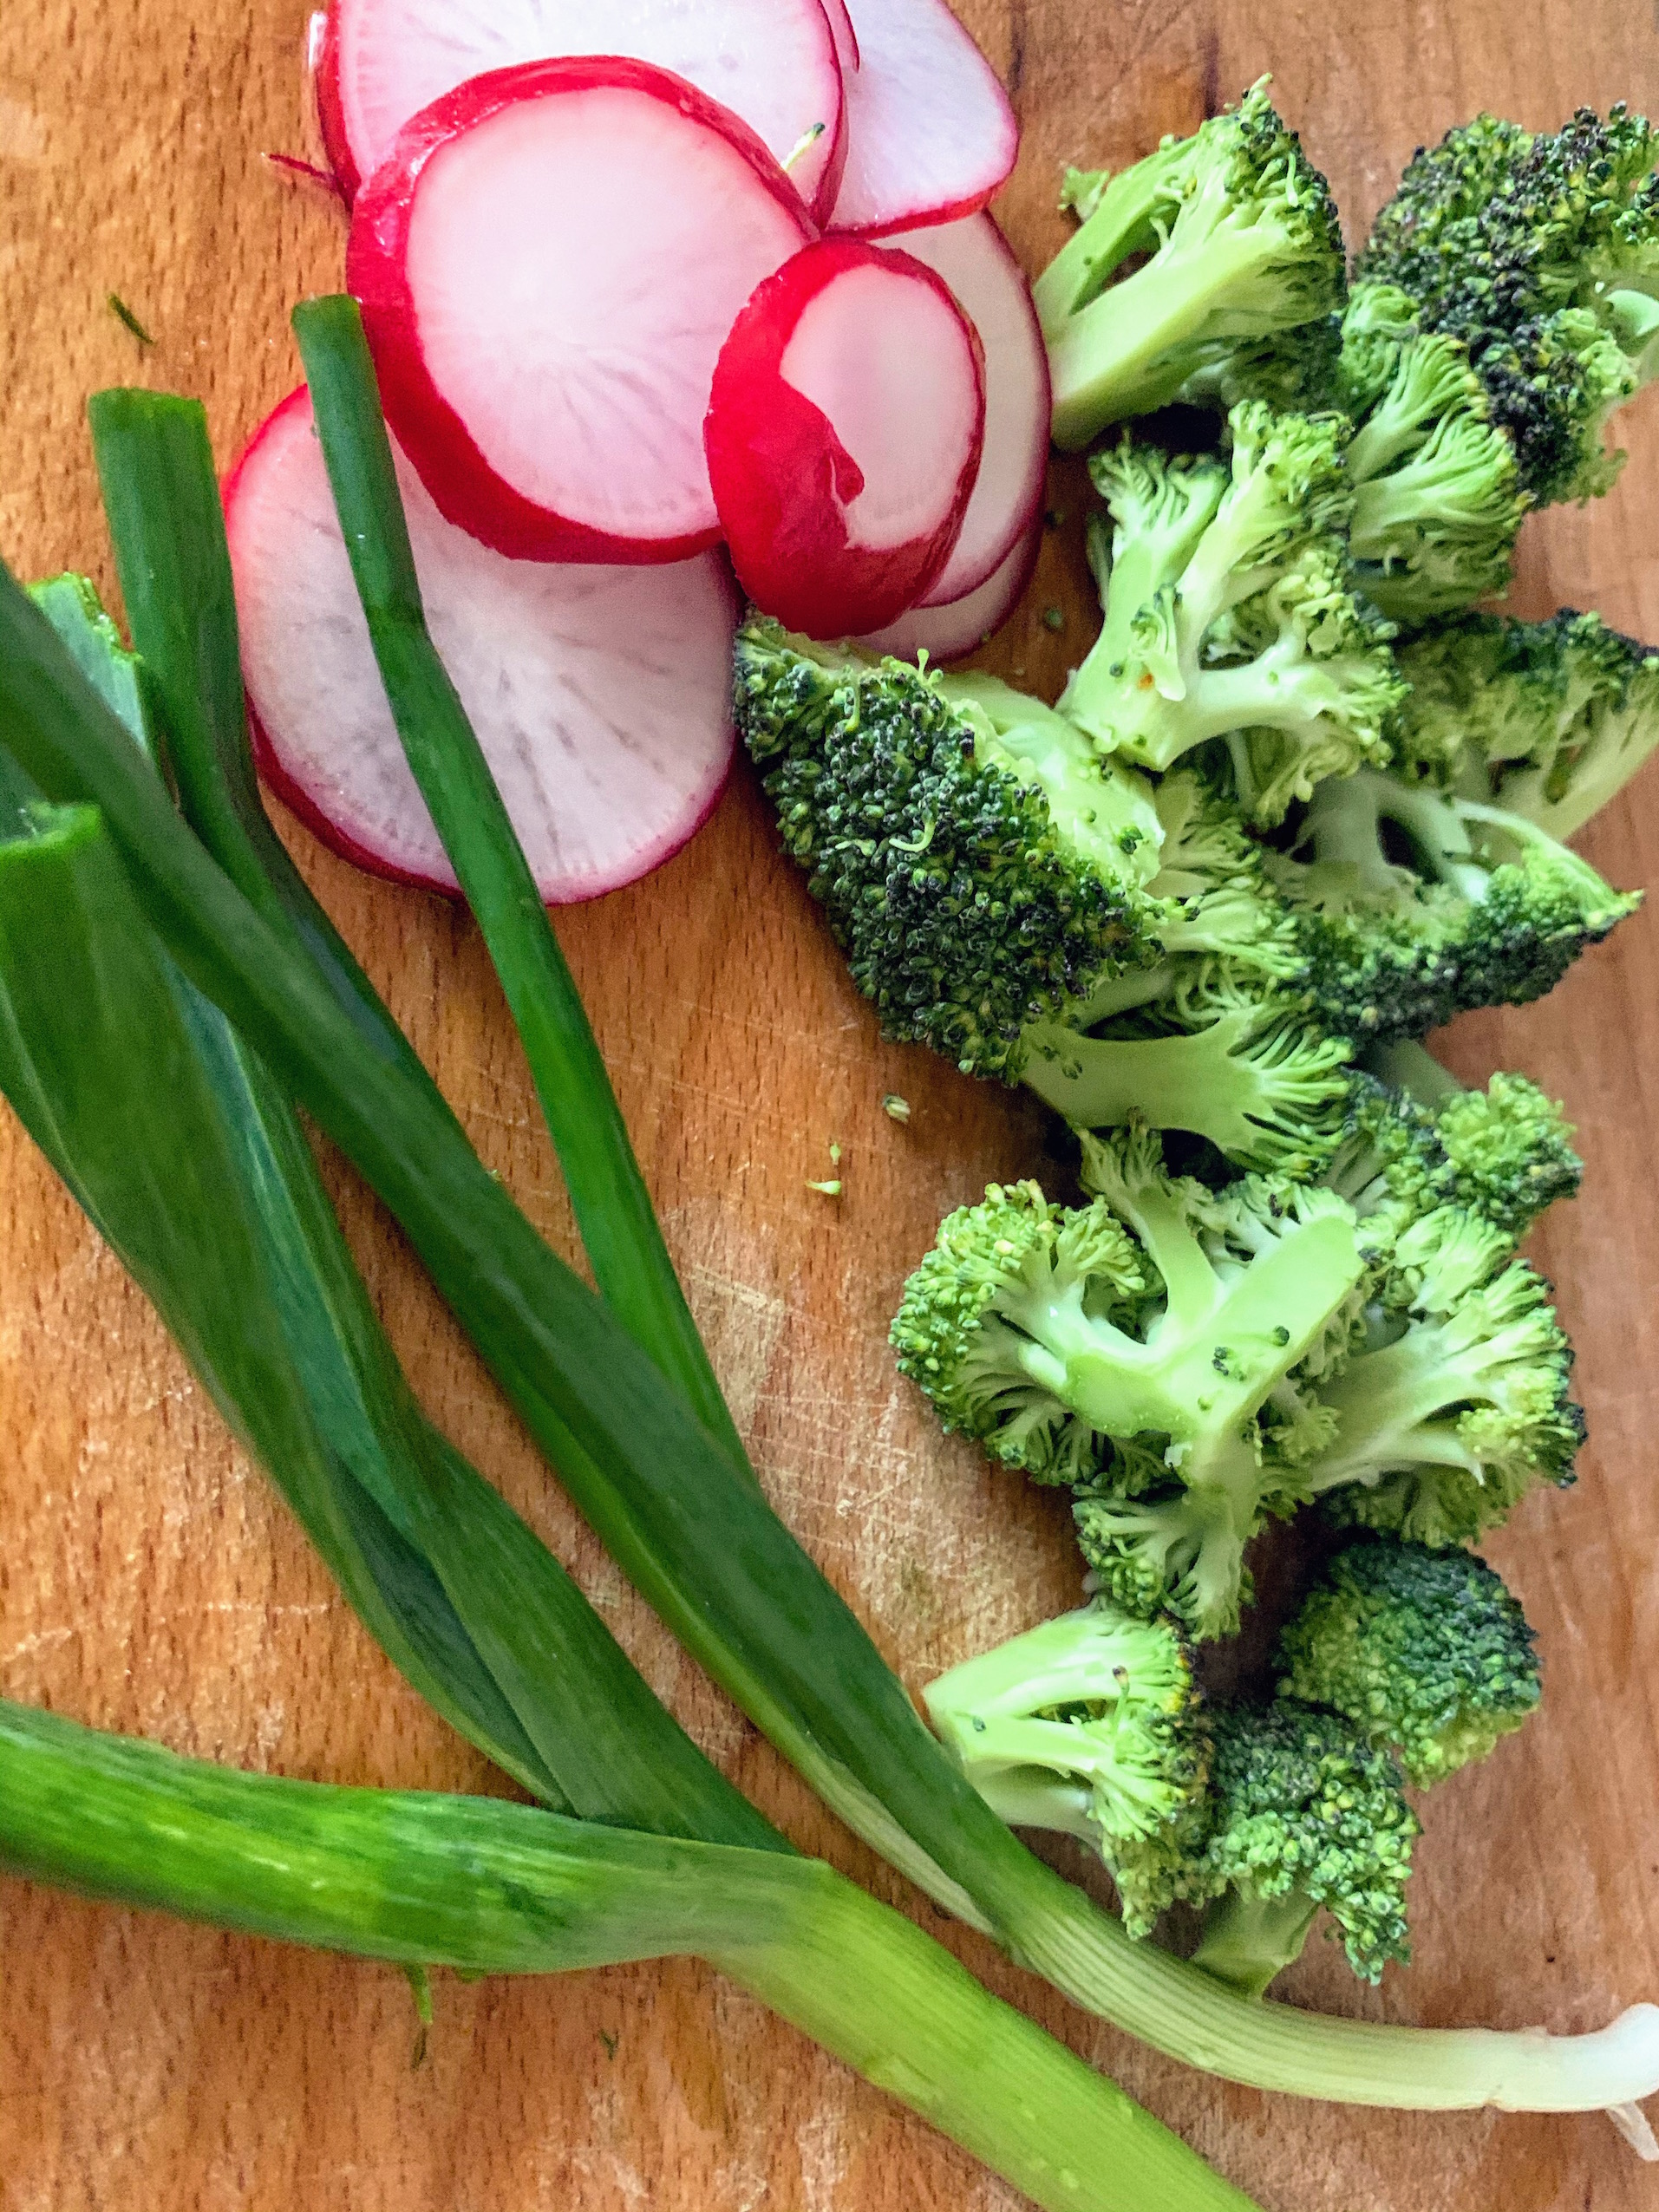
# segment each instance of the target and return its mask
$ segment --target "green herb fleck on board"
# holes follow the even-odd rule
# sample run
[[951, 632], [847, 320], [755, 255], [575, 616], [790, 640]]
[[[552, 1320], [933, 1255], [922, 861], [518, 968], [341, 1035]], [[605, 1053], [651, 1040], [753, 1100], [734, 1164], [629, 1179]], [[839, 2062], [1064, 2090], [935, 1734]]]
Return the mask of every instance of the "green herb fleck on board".
[[110, 310], [142, 347], [153, 347], [157, 342], [119, 294], [111, 290], [107, 295], [107, 305]]

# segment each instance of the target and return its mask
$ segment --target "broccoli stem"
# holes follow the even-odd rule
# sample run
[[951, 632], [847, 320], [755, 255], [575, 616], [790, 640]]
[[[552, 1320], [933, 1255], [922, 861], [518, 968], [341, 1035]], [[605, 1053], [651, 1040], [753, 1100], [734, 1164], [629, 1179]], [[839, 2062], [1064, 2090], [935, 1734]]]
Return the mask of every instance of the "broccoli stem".
[[1463, 1087], [1421, 1043], [1408, 1039], [1367, 1049], [1362, 1065], [1381, 1083], [1404, 1092], [1419, 1104], [1434, 1108], [1454, 1095], [1462, 1095]]
[[1237, 1882], [1206, 1910], [1200, 1944], [1192, 1956], [1192, 1963], [1247, 1999], [1259, 2000], [1279, 1972], [1299, 1958], [1319, 1909], [1318, 1903], [1294, 1887], [1273, 1897], [1265, 1897], [1250, 1883]]
[[1467, 1349], [1435, 1322], [1418, 1320], [1391, 1344], [1355, 1355], [1342, 1372], [1322, 1387], [1322, 1400], [1339, 1416], [1336, 1442], [1313, 1471], [1314, 1486], [1320, 1491], [1348, 1484], [1369, 1482], [1394, 1469], [1425, 1464], [1461, 1468], [1479, 1477], [1482, 1462], [1458, 1437], [1456, 1417], [1447, 1410], [1487, 1395], [1492, 1377], [1509, 1360], [1530, 1356], [1536, 1334], [1527, 1321], [1485, 1336]]
[[1027, 1054], [1021, 1080], [1076, 1128], [1121, 1127], [1138, 1116], [1161, 1128], [1182, 1129], [1205, 1137], [1231, 1158], [1247, 1164], [1270, 1165], [1284, 1149], [1275, 1140], [1290, 1116], [1316, 1110], [1334, 1095], [1330, 1071], [1346, 1059], [1346, 1047], [1336, 1040], [1303, 1072], [1289, 1067], [1270, 1045], [1258, 1056], [1252, 1049], [1272, 1026], [1259, 1003], [1232, 1009], [1199, 1029], [1156, 1038], [1087, 1038], [1059, 1023], [1035, 1022], [1023, 1034]]
[[412, 1965], [533, 1974], [680, 1954], [702, 1957], [1053, 2212], [1134, 2212], [1151, 2203], [1179, 2212], [1251, 2212], [1246, 2198], [1112, 2084], [1012, 2008], [994, 1999], [940, 1945], [820, 1863], [724, 1845], [656, 1837], [490, 1799], [353, 1789], [236, 1772], [0, 1701], [0, 1862], [27, 1876], [271, 1938]]
[[[1384, 821], [1391, 821], [1408, 834], [1425, 871], [1476, 904], [1485, 897], [1490, 876], [1477, 860], [1461, 816], [1471, 809], [1440, 798], [1426, 787], [1406, 786], [1374, 770], [1361, 769], [1351, 776], [1321, 782], [1309, 807], [1306, 827], [1317, 862], [1353, 867], [1362, 892], [1385, 897], [1394, 893], [1399, 873], [1385, 855], [1381, 832]], [[1511, 818], [1492, 809], [1482, 810], [1506, 825]]]
[[1184, 356], [1169, 360], [1171, 353], [1201, 333], [1219, 297], [1231, 297], [1276, 265], [1283, 256], [1283, 241], [1274, 223], [1242, 221], [1205, 229], [1198, 243], [1184, 249], [1176, 232], [1149, 262], [1068, 316], [1049, 341], [1054, 440], [1063, 451], [1080, 451], [1109, 423], [1166, 405], [1180, 388], [1192, 366]]
[[1191, 150], [1177, 140], [1114, 175], [1105, 185], [1092, 211], [1031, 288], [1045, 340], [1058, 337], [1070, 318], [1098, 297], [1120, 264], [1131, 254], [1154, 246], [1158, 240], [1157, 215], [1168, 197], [1168, 179]]

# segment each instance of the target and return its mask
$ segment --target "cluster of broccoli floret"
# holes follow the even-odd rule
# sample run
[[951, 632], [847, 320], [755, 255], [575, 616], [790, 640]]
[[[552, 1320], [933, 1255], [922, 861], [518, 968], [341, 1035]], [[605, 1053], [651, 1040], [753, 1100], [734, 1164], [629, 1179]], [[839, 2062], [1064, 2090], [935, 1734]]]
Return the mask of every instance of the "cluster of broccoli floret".
[[[1483, 116], [1414, 159], [1348, 278], [1331, 195], [1259, 84], [1232, 110], [1118, 174], [1068, 174], [1077, 231], [1034, 288], [1054, 375], [1055, 441], [1089, 456], [1101, 630], [1053, 708], [996, 680], [808, 642], [754, 617], [737, 641], [736, 716], [794, 852], [886, 1032], [1038, 1095], [1075, 1133], [1081, 1203], [1018, 1182], [950, 1215], [906, 1287], [892, 1342], [944, 1427], [1069, 1499], [1089, 1604], [953, 1670], [927, 1692], [935, 1727], [1005, 1818], [1086, 1838], [1113, 1870], [1130, 1931], [1146, 1935], [1171, 1907], [1201, 1913], [1197, 1962], [1258, 1995], [1326, 1909], [1362, 1977], [1406, 1955], [1404, 1888], [1417, 1821], [1404, 1796], [1490, 1751], [1538, 1702], [1538, 1663], [1519, 1607], [1470, 1549], [1533, 1491], [1569, 1484], [1584, 1433], [1566, 1338], [1520, 1240], [1582, 1173], [1561, 1109], [1520, 1074], [1462, 1089], [1422, 1042], [1460, 1011], [1537, 1000], [1637, 906], [1567, 843], [1659, 747], [1659, 656], [1574, 610], [1534, 623], [1476, 610], [1506, 584], [1517, 530], [1530, 507], [1607, 488], [1609, 416], [1659, 370], [1659, 134], [1621, 109], [1537, 135]], [[1238, 1630], [1252, 1595], [1249, 1547], [1272, 1524], [1310, 1511], [1333, 1556], [1283, 1635], [1270, 1698], [1205, 1700], [1194, 1653]]]

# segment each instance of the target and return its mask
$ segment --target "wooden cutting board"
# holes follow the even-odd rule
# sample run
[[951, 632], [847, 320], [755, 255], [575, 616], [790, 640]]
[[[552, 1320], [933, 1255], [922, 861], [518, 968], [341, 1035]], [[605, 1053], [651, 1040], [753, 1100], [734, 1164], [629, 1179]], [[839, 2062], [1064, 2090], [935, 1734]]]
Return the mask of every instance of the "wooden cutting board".
[[[677, 1964], [518, 1985], [441, 1983], [427, 2063], [414, 2069], [411, 2000], [402, 1975], [82, 1903], [0, 1884], [0, 2208], [12, 2212], [839, 2212], [990, 2211], [1014, 2194], [709, 1973]], [[911, 1683], [1074, 1600], [1077, 1567], [1061, 1509], [940, 1438], [892, 1372], [883, 1334], [900, 1284], [943, 1213], [996, 1177], [1044, 1169], [1042, 1123], [1016, 1099], [879, 1041], [743, 772], [690, 850], [638, 888], [558, 917], [689, 1290], [774, 1501]], [[1447, 1047], [1465, 1076], [1517, 1066], [1572, 1102], [1590, 1174], [1537, 1240], [1577, 1342], [1592, 1436], [1576, 1494], [1533, 1500], [1490, 1548], [1542, 1632], [1548, 1701], [1521, 1738], [1433, 1797], [1414, 1886], [1415, 1967], [1368, 1993], [1321, 1942], [1285, 1987], [1300, 2001], [1378, 2020], [1588, 2028], [1659, 1986], [1659, 908], [1631, 923], [1545, 1005], [1463, 1022]], [[490, 1772], [428, 1713], [371, 1646], [258, 1471], [234, 1448], [149, 1311], [0, 1107], [0, 1691], [183, 1750], [297, 1776], [451, 1788], [492, 1787]], [[341, 277], [341, 225], [330, 202], [260, 159], [305, 147], [302, 0], [190, 11], [180, 0], [8, 0], [0, 13], [0, 547], [25, 576], [74, 564], [110, 581], [82, 405], [97, 386], [137, 381], [201, 395], [225, 460], [298, 375], [286, 310]], [[1001, 218], [1030, 268], [1055, 249], [1059, 165], [1120, 163], [1275, 70], [1278, 95], [1361, 231], [1415, 145], [1482, 106], [1545, 127], [1578, 103], [1659, 103], [1659, 22], [1649, 0], [1373, 0], [1362, 9], [1277, 0], [970, 0], [962, 11], [1014, 94], [1026, 136]], [[382, 1216], [343, 1173], [341, 1205], [389, 1326], [426, 1404], [578, 1573], [648, 1676], [711, 1752], [792, 1835], [935, 1923], [989, 1980], [1118, 2077], [1241, 2184], [1281, 2212], [1626, 2212], [1659, 2205], [1659, 2170], [1638, 2166], [1604, 2119], [1386, 2116], [1267, 2098], [1189, 2072], [1084, 2017], [931, 1913], [844, 1835], [674, 1647], [578, 1524]], [[490, 1160], [558, 1246], [573, 1250], [568, 1210], [506, 1016], [471, 926], [441, 902], [359, 877], [292, 831], [299, 858]], [[1610, 498], [1528, 525], [1517, 605], [1532, 615], [1566, 600], [1659, 638], [1659, 398], [1630, 417], [1630, 466]], [[992, 664], [1050, 696], [1090, 636], [1077, 471], [1051, 493], [1067, 517]], [[1585, 847], [1616, 882], [1659, 884], [1659, 770], [1590, 831]], [[841, 1201], [813, 1194], [833, 1139], [843, 1146]], [[106, 303], [114, 290], [154, 337], [141, 348]], [[892, 1091], [911, 1101], [907, 1128], [880, 1111]]]

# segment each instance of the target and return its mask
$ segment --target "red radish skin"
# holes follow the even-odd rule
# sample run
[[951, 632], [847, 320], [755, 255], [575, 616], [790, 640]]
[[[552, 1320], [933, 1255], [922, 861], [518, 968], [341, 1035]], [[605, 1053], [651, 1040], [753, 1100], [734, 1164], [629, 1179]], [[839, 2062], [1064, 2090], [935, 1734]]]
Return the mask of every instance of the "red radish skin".
[[994, 574], [1041, 511], [1043, 503], [1051, 412], [1047, 351], [1024, 274], [990, 214], [900, 235], [889, 242], [932, 268], [945, 282], [981, 339], [985, 365], [986, 408], [983, 452], [960, 536], [945, 568], [923, 604], [940, 607], [963, 598]]
[[728, 0], [687, 5], [684, 0], [332, 0], [314, 55], [317, 99], [328, 157], [348, 200], [386, 157], [402, 127], [433, 101], [470, 78], [526, 62], [558, 57], [623, 55], [672, 72], [741, 117], [788, 172], [810, 213], [821, 223], [834, 203], [846, 160], [845, 108], [833, 0]]
[[872, 650], [913, 661], [923, 649], [933, 662], [950, 662], [973, 653], [1010, 617], [1030, 583], [1041, 548], [1044, 524], [1040, 515], [1008, 553], [996, 571], [974, 591], [955, 603], [911, 609], [885, 628], [864, 636], [858, 642]]
[[978, 465], [985, 413], [979, 343], [940, 278], [911, 257], [847, 239], [809, 246], [763, 283], [739, 316], [719, 357], [705, 431], [710, 480], [738, 579], [759, 608], [813, 637], [839, 636], [879, 627], [923, 596], [950, 558]]
[[828, 21], [837, 56], [844, 78], [847, 73], [858, 71], [862, 63], [857, 36], [845, 0], [823, 0], [824, 12]]
[[873, 238], [963, 218], [985, 206], [1013, 169], [1018, 145], [1018, 122], [1000, 82], [944, 0], [845, 0], [861, 55], [857, 75], [844, 78], [847, 142], [845, 170], [828, 227]]
[[647, 64], [617, 57], [540, 62], [470, 80], [414, 118], [355, 202], [347, 255], [348, 288], [360, 299], [389, 425], [444, 516], [512, 558], [630, 564], [682, 560], [716, 543], [721, 534], [702, 450], [702, 425], [720, 345], [754, 288], [813, 235], [795, 192], [757, 137], [692, 86]]
[[[648, 569], [511, 562], [444, 521], [401, 454], [397, 467], [430, 627], [489, 760], [543, 897], [552, 905], [591, 898], [645, 875], [682, 847], [714, 809], [731, 764], [730, 652], [738, 605], [722, 555]], [[265, 421], [225, 485], [225, 501], [257, 761], [267, 785], [331, 848], [372, 873], [454, 895], [456, 883], [395, 736], [333, 507], [307, 392], [302, 386]]]

